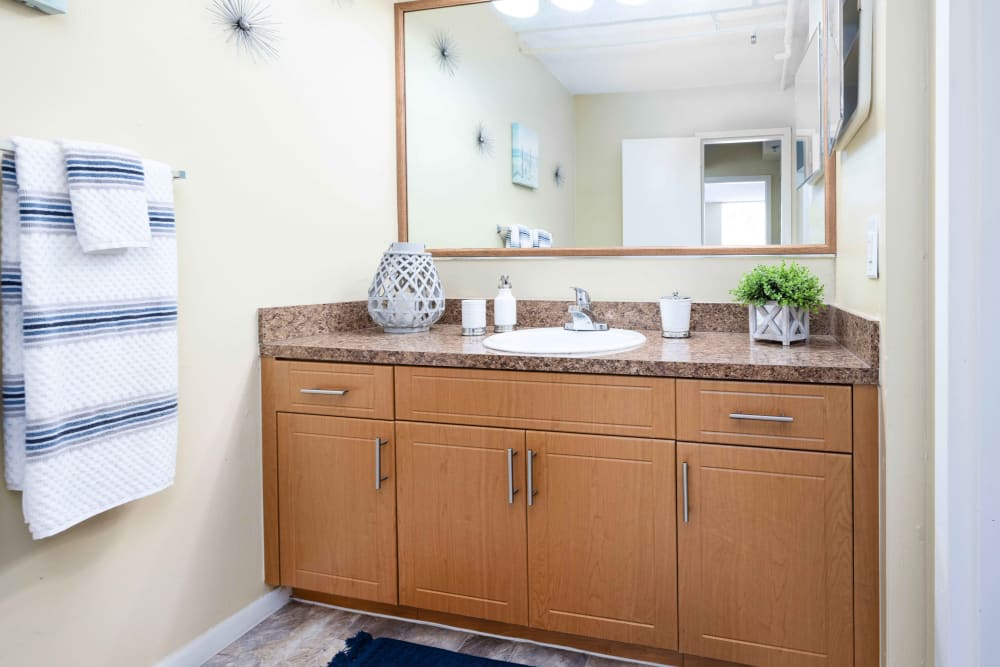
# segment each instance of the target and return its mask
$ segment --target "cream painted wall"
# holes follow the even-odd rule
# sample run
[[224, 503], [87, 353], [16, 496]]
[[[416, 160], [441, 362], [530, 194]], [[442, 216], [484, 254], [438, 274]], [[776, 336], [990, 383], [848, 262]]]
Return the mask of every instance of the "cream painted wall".
[[[587, 257], [504, 259], [437, 259], [436, 264], [449, 298], [492, 298], [497, 293], [497, 279], [500, 274], [510, 274], [514, 293], [518, 299], [550, 299], [571, 301], [574, 296], [569, 286], [580, 286], [589, 290], [594, 300], [651, 301], [677, 290], [697, 301], [718, 302], [733, 301], [728, 291], [735, 287], [741, 275], [760, 263], [773, 263], [781, 260], [772, 256], [751, 256], [679, 257]], [[801, 256], [792, 259], [813, 269], [827, 288], [826, 299], [833, 302], [832, 288], [835, 282], [834, 261], [831, 257]]]
[[[929, 489], [932, 483], [932, 350], [930, 337], [932, 248], [930, 241], [932, 113], [929, 74], [933, 51], [930, 26], [931, 0], [912, 0], [904, 3], [874, 0], [875, 49], [874, 66], [874, 94], [872, 115], [840, 157], [838, 176], [838, 243], [836, 303], [882, 320], [881, 398], [882, 446], [883, 652], [886, 667], [908, 667], [931, 664], [929, 622], [932, 603]], [[880, 230], [880, 280], [865, 278], [865, 230], [869, 218], [878, 217]]]
[[779, 93], [773, 85], [749, 85], [732, 87], [679, 90], [650, 93], [636, 93], [575, 96], [577, 181], [576, 186], [576, 244], [583, 247], [620, 246], [622, 237], [621, 140], [630, 138], [687, 137], [704, 132], [790, 127], [794, 124], [794, 93], [790, 90]]
[[[534, 58], [520, 53], [516, 36], [489, 3], [409, 13], [406, 18], [407, 136], [409, 238], [432, 247], [503, 247], [495, 227], [517, 223], [550, 230], [555, 246], [573, 246], [574, 139], [572, 95]], [[511, 183], [511, 122], [520, 122], [538, 133], [540, 149], [539, 188], [533, 189]], [[435, 35], [443, 32], [452, 39], [459, 63], [453, 76], [441, 71], [433, 45]], [[493, 140], [493, 155], [480, 155], [476, 146], [476, 130], [481, 121]], [[558, 163], [567, 178], [562, 187], [556, 185], [553, 174]]]
[[3, 91], [0, 138], [18, 134], [42, 137], [74, 137], [118, 143], [189, 170], [189, 180], [176, 183], [180, 277], [180, 440], [176, 484], [169, 490], [104, 514], [55, 537], [32, 543], [21, 516], [19, 494], [0, 490], [0, 661], [6, 665], [150, 665], [266, 592], [262, 577], [259, 390], [255, 308], [360, 298], [364, 294], [379, 255], [395, 236], [393, 20], [391, 3], [383, 0], [349, 3], [315, 0], [271, 3], [282, 34], [280, 61], [256, 64], [234, 50], [206, 10], [207, 0], [72, 0], [68, 16], [49, 17], [14, 2], [0, 2], [0, 87]]

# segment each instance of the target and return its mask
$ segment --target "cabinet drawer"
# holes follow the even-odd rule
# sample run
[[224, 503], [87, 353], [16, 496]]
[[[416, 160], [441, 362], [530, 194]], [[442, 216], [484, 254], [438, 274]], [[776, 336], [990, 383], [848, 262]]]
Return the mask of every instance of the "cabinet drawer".
[[674, 434], [674, 379], [657, 378], [408, 367], [396, 367], [397, 419], [402, 420], [505, 427], [540, 430], [673, 439]]
[[318, 362], [275, 361], [274, 365], [273, 388], [276, 411], [378, 419], [393, 419], [393, 378], [392, 367]]
[[711, 443], [764, 446], [777, 448], [840, 452], [852, 452], [852, 403], [850, 387], [839, 386], [688, 380], [679, 380], [677, 384], [677, 428], [679, 440]]

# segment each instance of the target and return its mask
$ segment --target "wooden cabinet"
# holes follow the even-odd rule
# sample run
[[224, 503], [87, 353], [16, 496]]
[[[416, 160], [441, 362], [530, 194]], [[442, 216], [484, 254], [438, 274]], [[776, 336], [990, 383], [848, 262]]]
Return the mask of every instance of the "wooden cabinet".
[[536, 492], [528, 509], [528, 538], [531, 626], [543, 629], [672, 649], [677, 648], [674, 446], [673, 441], [531, 432], [527, 434], [528, 455], [533, 457], [531, 487]]
[[397, 423], [397, 453], [399, 505], [399, 583], [401, 604], [473, 617], [527, 625], [527, 567], [524, 477], [524, 431], [401, 422]]
[[362, 599], [396, 606], [376, 610], [524, 637], [663, 662], [764, 667], [876, 667], [878, 659], [878, 458], [877, 387], [865, 387], [386, 366], [263, 359], [262, 363], [265, 580], [339, 605]]
[[396, 569], [396, 504], [393, 444], [394, 422], [278, 413], [278, 501], [280, 512], [281, 583], [289, 586], [362, 599], [390, 603], [397, 602]]
[[678, 447], [678, 547], [680, 652], [753, 665], [772, 667], [840, 667], [853, 665], [852, 494], [851, 457], [846, 455], [679, 443]]

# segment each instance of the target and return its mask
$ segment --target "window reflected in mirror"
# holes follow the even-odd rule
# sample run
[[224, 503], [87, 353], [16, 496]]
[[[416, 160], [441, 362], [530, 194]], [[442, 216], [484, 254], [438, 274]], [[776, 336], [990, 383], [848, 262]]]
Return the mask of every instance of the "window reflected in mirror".
[[704, 221], [706, 245], [728, 245], [745, 246], [766, 245], [771, 243], [770, 181], [754, 177], [738, 180], [721, 178], [705, 182], [705, 206]]

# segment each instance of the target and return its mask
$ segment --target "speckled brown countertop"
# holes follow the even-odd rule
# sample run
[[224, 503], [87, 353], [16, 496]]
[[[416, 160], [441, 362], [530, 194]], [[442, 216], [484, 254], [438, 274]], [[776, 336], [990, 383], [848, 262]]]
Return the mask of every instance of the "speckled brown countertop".
[[531, 371], [539, 371], [697, 378], [845, 384], [877, 384], [879, 370], [843, 345], [833, 335], [813, 335], [810, 341], [785, 348], [779, 344], [750, 341], [747, 332], [694, 331], [690, 339], [664, 339], [658, 331], [644, 330], [647, 342], [635, 350], [609, 355], [581, 357], [524, 355], [495, 352], [483, 347], [484, 337], [462, 337], [457, 324], [442, 324], [424, 334], [386, 335], [379, 328], [356, 328], [281, 339], [261, 336], [261, 355], [286, 359]]

